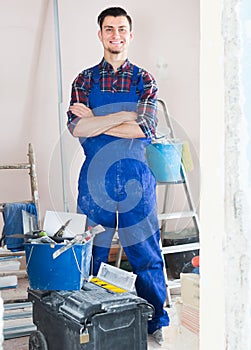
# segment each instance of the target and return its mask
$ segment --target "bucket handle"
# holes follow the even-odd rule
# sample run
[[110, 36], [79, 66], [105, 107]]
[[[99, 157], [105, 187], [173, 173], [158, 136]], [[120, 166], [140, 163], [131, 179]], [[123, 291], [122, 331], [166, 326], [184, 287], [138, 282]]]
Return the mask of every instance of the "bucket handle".
[[76, 253], [74, 249], [74, 246], [71, 247], [71, 248], [73, 252], [74, 257], [77, 265], [78, 271], [79, 269], [80, 274], [82, 274], [82, 271], [79, 265], [77, 258]]
[[26, 264], [26, 268], [28, 268], [31, 258], [33, 252], [34, 246], [31, 247], [33, 248], [31, 248], [27, 263]]
[[[77, 265], [78, 271], [79, 269], [80, 274], [82, 274], [82, 271], [78, 262], [78, 261], [75, 250], [74, 251], [74, 246], [71, 247], [75, 260], [75, 261]], [[28, 267], [33, 253], [34, 247], [33, 245], [30, 251], [30, 252], [26, 266], [27, 269]]]
[[[73, 253], [74, 257], [77, 265], [77, 267], [80, 273], [82, 272], [79, 265], [77, 258], [76, 253], [73, 246], [72, 248], [71, 246]], [[26, 266], [28, 268], [33, 252], [34, 248], [34, 247], [33, 245], [30, 251], [30, 252]]]

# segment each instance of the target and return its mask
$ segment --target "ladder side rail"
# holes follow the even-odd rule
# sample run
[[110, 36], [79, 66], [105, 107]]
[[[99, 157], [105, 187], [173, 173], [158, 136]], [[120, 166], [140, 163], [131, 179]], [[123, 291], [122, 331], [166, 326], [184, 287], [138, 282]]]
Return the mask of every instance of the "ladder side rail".
[[[193, 243], [180, 245], [176, 246], [162, 247], [161, 243], [163, 261], [164, 265], [164, 272], [166, 283], [167, 296], [166, 298], [167, 306], [171, 306], [171, 296], [170, 289], [172, 288], [168, 281], [165, 261], [164, 256], [167, 254], [171, 254], [177, 252], [181, 252], [188, 251], [196, 249], [200, 249], [200, 244], [199, 242]], [[197, 214], [195, 205], [193, 200], [187, 176], [183, 165], [181, 161], [180, 173], [182, 184], [183, 184], [186, 197], [188, 204], [189, 210], [192, 215], [193, 223], [198, 235], [200, 234], [199, 222]], [[161, 99], [158, 99], [158, 103], [162, 106], [165, 118], [167, 125], [170, 129], [170, 134], [171, 138], [175, 140], [176, 138], [170, 115], [166, 105], [165, 101]], [[163, 206], [164, 213], [161, 214], [166, 214], [167, 206], [167, 188], [169, 184], [167, 181], [166, 186], [164, 201]], [[162, 239], [164, 234], [163, 230], [166, 228], [168, 218], [161, 219]], [[171, 215], [169, 219], [172, 219]]]
[[194, 212], [195, 214], [193, 217], [193, 218], [198, 235], [200, 231], [200, 230], [198, 217], [196, 213], [197, 213], [196, 207], [192, 197], [192, 195], [189, 183], [183, 164], [181, 164], [181, 175], [184, 179], [183, 185], [185, 190], [188, 203], [190, 210]]
[[195, 228], [198, 235], [199, 237], [200, 235], [200, 228], [198, 216], [199, 215], [195, 214], [192, 219], [193, 219], [194, 225]]
[[35, 155], [32, 144], [30, 142], [28, 149], [28, 155], [30, 167], [30, 183], [31, 189], [32, 199], [35, 205], [37, 212], [38, 228], [41, 229], [41, 224], [40, 207], [38, 189], [38, 185], [36, 169], [35, 156]]
[[176, 138], [174, 133], [174, 129], [172, 123], [168, 109], [164, 100], [160, 99], [158, 99], [158, 101], [162, 106], [163, 111], [165, 116], [165, 119], [167, 124], [170, 128], [171, 133], [169, 134], [171, 134], [171, 138], [175, 139]]
[[[170, 129], [170, 134], [171, 138], [176, 139], [173, 126], [168, 109], [165, 101], [161, 99], [158, 99], [158, 102], [162, 107], [167, 125]], [[165, 190], [164, 200], [163, 209], [163, 213], [165, 213], [167, 209], [168, 199], [167, 201], [168, 189], [168, 183], [166, 183]], [[162, 220], [161, 225], [161, 232], [163, 236], [167, 226], [167, 222], [166, 220]]]
[[[169, 282], [167, 272], [165, 260], [164, 255], [162, 252], [163, 267], [163, 271], [166, 287], [166, 305], [167, 307], [171, 307], [172, 306], [171, 291], [170, 293]], [[160, 238], [160, 247], [161, 251], [163, 251], [162, 241]]]
[[[164, 194], [162, 210], [161, 214], [166, 213], [168, 201], [168, 185], [167, 187], [165, 183], [165, 185]], [[160, 220], [161, 222], [161, 226], [160, 228], [162, 239], [164, 238], [164, 233], [166, 229], [167, 225], [167, 223], [165, 219], [164, 220]]]
[[[181, 178], [183, 181], [184, 188], [186, 193], [187, 200], [188, 200], [189, 209], [195, 213], [196, 213], [196, 209], [192, 196], [190, 188], [188, 179], [183, 165], [181, 162]], [[175, 139], [176, 137], [174, 131], [174, 130], [168, 109], [165, 102], [161, 99], [158, 99], [158, 101], [162, 106], [164, 113], [166, 121], [171, 131], [171, 136]], [[200, 232], [199, 224], [197, 215], [196, 214], [193, 218], [195, 225], [195, 227], [198, 233]]]

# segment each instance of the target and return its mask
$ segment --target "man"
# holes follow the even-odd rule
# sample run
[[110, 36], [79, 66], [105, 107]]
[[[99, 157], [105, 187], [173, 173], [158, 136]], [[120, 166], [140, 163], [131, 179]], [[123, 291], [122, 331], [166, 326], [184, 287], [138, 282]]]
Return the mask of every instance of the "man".
[[166, 296], [166, 289], [163, 271], [163, 262], [159, 245], [160, 236], [156, 206], [155, 180], [147, 165], [145, 157], [145, 147], [151, 142], [151, 138], [155, 132], [157, 121], [156, 115], [157, 109], [157, 88], [154, 79], [148, 72], [132, 64], [127, 57], [128, 48], [133, 36], [131, 18], [123, 8], [113, 7], [102, 11], [98, 18], [100, 28], [98, 35], [104, 49], [104, 57], [99, 64], [80, 73], [73, 83], [70, 107], [68, 113], [68, 128], [74, 137], [78, 137], [84, 150], [86, 158], [81, 170], [79, 178], [78, 211], [87, 215], [88, 225], [99, 224], [103, 225], [106, 231], [95, 238], [93, 249], [93, 275], [97, 274], [101, 262], [107, 262], [111, 243], [115, 230], [117, 226], [121, 244], [134, 271], [137, 275], [136, 286], [138, 295], [151, 303], [155, 308], [155, 315], [148, 325], [148, 331], [160, 345], [163, 341], [162, 327], [169, 325], [169, 318], [167, 313], [163, 308]]

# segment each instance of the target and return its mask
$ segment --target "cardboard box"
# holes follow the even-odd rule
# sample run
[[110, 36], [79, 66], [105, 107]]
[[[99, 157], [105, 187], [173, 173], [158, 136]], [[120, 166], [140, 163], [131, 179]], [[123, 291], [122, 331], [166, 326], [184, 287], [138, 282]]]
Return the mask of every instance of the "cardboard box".
[[195, 308], [199, 308], [200, 304], [200, 277], [198, 274], [188, 273], [181, 273], [180, 277], [181, 279], [181, 296], [183, 303], [183, 304], [188, 305]]
[[200, 328], [200, 316], [199, 309], [194, 307], [193, 307], [183, 304], [182, 310], [181, 323], [181, 324], [192, 332], [196, 334], [199, 334]]
[[200, 277], [198, 274], [190, 273], [181, 273], [181, 298], [183, 303], [182, 307], [181, 320], [181, 324], [189, 330], [195, 334], [199, 334], [200, 326], [200, 309], [199, 311], [200, 303]]
[[[112, 244], [112, 245], [110, 249], [109, 255], [108, 262], [116, 262], [118, 255], [120, 247], [118, 244]], [[123, 250], [121, 260], [124, 261], [128, 260], [127, 259], [127, 257], [124, 251]]]

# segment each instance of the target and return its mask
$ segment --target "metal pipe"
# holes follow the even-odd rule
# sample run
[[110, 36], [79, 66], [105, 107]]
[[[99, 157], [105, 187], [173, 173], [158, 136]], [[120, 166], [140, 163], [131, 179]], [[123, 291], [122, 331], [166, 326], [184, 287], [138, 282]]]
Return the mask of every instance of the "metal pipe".
[[14, 310], [22, 308], [22, 309], [26, 308], [30, 308], [32, 307], [32, 303], [30, 302], [22, 302], [20, 303], [16, 303], [4, 304], [4, 310]]
[[3, 332], [4, 340], [5, 340], [22, 337], [25, 336], [29, 336], [31, 333], [32, 332], [36, 330], [38, 328], [32, 323], [28, 323], [30, 324], [25, 324], [23, 325], [4, 328]]
[[58, 108], [59, 120], [60, 142], [60, 151], [61, 161], [62, 179], [63, 195], [64, 211], [69, 212], [68, 198], [67, 194], [66, 177], [66, 159], [63, 135], [64, 126], [63, 117], [62, 105], [63, 101], [62, 86], [62, 73], [61, 58], [60, 41], [59, 22], [58, 5], [58, 1], [54, 0], [54, 25], [55, 37], [56, 51], [57, 73], [58, 98]]

